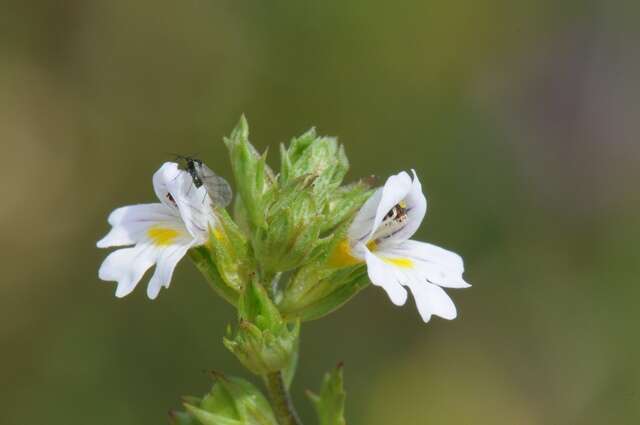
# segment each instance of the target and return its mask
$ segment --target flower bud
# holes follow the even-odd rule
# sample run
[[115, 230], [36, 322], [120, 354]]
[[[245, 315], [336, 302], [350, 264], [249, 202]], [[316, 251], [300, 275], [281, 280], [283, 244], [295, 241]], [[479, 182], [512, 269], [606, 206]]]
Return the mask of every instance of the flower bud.
[[257, 375], [262, 375], [288, 368], [294, 362], [298, 346], [299, 328], [299, 322], [290, 328], [288, 324], [283, 320], [278, 310], [269, 297], [265, 289], [255, 281], [251, 281], [244, 290], [238, 304], [239, 320], [238, 328], [235, 336], [229, 335], [224, 340], [225, 345], [239, 360], [243, 365]]
[[173, 425], [218, 425], [222, 424], [233, 425], [278, 425], [269, 403], [262, 393], [250, 383], [242, 379], [238, 378], [215, 375], [216, 380], [210, 392], [200, 399], [192, 397], [185, 398], [184, 405], [186, 412], [170, 412], [170, 420]]
[[282, 187], [305, 176], [312, 176], [311, 188], [318, 214], [322, 216], [320, 232], [324, 233], [334, 228], [341, 223], [359, 209], [370, 194], [370, 186], [364, 182], [360, 182], [346, 186], [340, 187], [349, 167], [349, 163], [343, 146], [339, 144], [335, 138], [317, 136], [313, 128], [301, 136], [292, 140], [287, 149], [281, 144], [281, 170], [277, 180]]
[[281, 166], [279, 181], [282, 185], [306, 175], [315, 176], [313, 192], [326, 196], [326, 194], [339, 186], [349, 167], [348, 160], [343, 146], [338, 144], [337, 139], [330, 137], [318, 137], [313, 127], [301, 136], [291, 140], [288, 148], [281, 144]]
[[315, 130], [311, 129], [301, 136], [292, 140], [288, 147], [281, 145], [281, 171], [275, 185], [262, 197], [265, 216], [266, 226], [257, 230], [255, 236], [252, 240], [256, 255], [260, 260], [262, 269], [268, 277], [280, 272], [292, 270], [319, 256], [326, 255], [325, 248], [329, 239], [327, 233], [333, 230], [357, 211], [369, 195], [369, 188], [366, 184], [360, 183], [340, 187], [349, 165], [343, 148], [335, 138], [317, 136]]

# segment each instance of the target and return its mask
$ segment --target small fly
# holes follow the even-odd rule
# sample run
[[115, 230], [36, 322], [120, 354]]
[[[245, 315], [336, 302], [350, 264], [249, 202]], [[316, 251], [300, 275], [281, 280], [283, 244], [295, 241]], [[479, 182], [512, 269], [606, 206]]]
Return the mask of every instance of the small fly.
[[182, 160], [186, 165], [186, 170], [191, 176], [194, 186], [197, 188], [204, 186], [212, 202], [213, 206], [218, 207], [226, 207], [231, 202], [232, 196], [232, 191], [228, 182], [222, 177], [216, 174], [199, 159], [187, 156], [176, 155], [178, 159]]
[[371, 238], [375, 240], [380, 240], [387, 239], [403, 229], [407, 224], [408, 215], [407, 214], [409, 210], [405, 202], [401, 200], [401, 202], [392, 207], [384, 217], [380, 225]]
[[406, 220], [407, 216], [407, 211], [405, 202], [400, 202], [402, 203], [397, 204], [387, 213], [383, 219], [383, 221], [389, 220], [398, 222], [402, 222]]

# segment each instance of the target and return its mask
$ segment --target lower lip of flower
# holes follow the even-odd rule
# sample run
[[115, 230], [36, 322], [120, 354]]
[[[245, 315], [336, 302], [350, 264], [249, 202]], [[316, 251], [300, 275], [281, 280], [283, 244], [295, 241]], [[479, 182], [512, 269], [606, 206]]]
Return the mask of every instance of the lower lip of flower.
[[160, 246], [164, 246], [171, 245], [174, 241], [181, 233], [177, 230], [163, 227], [159, 226], [153, 226], [148, 229], [147, 234], [150, 239], [154, 245]]
[[[380, 257], [385, 263], [396, 266], [396, 267], [405, 268], [409, 269], [414, 267], [414, 264], [412, 260], [408, 258], [397, 257], [393, 258], [384, 257]], [[372, 252], [376, 252], [378, 248], [377, 243], [373, 240], [367, 243], [367, 248]]]

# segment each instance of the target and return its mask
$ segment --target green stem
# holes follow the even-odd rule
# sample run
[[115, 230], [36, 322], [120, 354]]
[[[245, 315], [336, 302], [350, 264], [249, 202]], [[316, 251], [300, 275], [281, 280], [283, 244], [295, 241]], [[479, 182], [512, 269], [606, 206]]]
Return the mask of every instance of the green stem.
[[288, 391], [285, 385], [282, 371], [277, 371], [264, 376], [266, 386], [270, 396], [276, 416], [280, 425], [302, 425], [302, 424], [294, 407]]

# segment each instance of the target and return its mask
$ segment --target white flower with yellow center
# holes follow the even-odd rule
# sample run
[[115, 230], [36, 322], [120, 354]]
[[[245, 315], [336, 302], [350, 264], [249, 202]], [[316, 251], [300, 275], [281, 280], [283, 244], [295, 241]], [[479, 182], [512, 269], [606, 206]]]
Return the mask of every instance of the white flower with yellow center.
[[372, 283], [383, 288], [395, 305], [404, 305], [407, 298], [406, 286], [412, 292], [422, 319], [427, 323], [433, 314], [451, 320], [457, 316], [455, 305], [442, 288], [463, 288], [471, 286], [461, 278], [464, 271], [462, 258], [454, 253], [430, 244], [409, 239], [418, 229], [426, 213], [427, 203], [415, 171], [413, 179], [405, 172], [389, 177], [384, 186], [380, 188], [370, 197], [357, 214], [348, 231], [348, 240], [342, 244], [334, 255], [334, 261], [350, 264], [366, 261], [368, 274]]
[[153, 176], [154, 190], [161, 203], [142, 204], [122, 207], [115, 210], [110, 214], [108, 221], [112, 228], [104, 238], [96, 243], [99, 248], [134, 245], [119, 249], [108, 255], [99, 269], [99, 279], [117, 282], [116, 297], [123, 297], [132, 292], [147, 270], [155, 265], [155, 269], [147, 288], [147, 294], [150, 299], [155, 299], [163, 286], [168, 289], [175, 266], [191, 247], [203, 244], [208, 240], [209, 230], [215, 226], [215, 219], [205, 185], [196, 188], [189, 173], [180, 169], [176, 163], [166, 162]]

